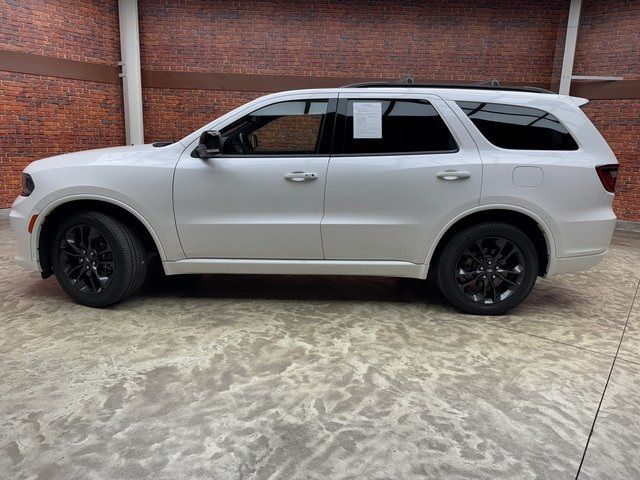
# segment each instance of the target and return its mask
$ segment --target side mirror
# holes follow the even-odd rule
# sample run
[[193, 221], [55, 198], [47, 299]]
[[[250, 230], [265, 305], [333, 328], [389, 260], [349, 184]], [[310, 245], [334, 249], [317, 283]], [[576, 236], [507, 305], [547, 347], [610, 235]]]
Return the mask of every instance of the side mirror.
[[196, 148], [196, 152], [199, 158], [210, 158], [220, 154], [221, 152], [222, 140], [219, 132], [215, 131], [206, 131], [201, 134], [198, 145]]

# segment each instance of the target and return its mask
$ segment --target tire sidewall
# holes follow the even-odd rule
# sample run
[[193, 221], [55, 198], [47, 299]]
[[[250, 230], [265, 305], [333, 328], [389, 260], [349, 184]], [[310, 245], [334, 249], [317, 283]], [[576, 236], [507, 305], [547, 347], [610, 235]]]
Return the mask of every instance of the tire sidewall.
[[[495, 315], [505, 313], [518, 305], [528, 296], [536, 281], [538, 273], [538, 257], [534, 246], [530, 239], [519, 229], [511, 225], [499, 223], [488, 223], [469, 227], [461, 231], [450, 241], [441, 254], [436, 275], [436, 280], [442, 292], [453, 305], [467, 313], [485, 315]], [[458, 259], [464, 250], [470, 244], [485, 237], [498, 237], [503, 238], [515, 244], [521, 250], [525, 264], [525, 274], [520, 287], [512, 296], [502, 302], [494, 304], [479, 304], [465, 297], [459, 289], [455, 277], [455, 270]]]
[[[51, 248], [51, 256], [54, 273], [60, 285], [68, 295], [85, 305], [92, 306], [103, 306], [113, 303], [121, 296], [123, 288], [127, 284], [126, 269], [126, 259], [122, 246], [117, 240], [109, 227], [99, 216], [86, 213], [80, 213], [72, 216], [59, 227], [55, 235]], [[95, 294], [89, 294], [79, 291], [67, 277], [63, 270], [59, 255], [60, 243], [66, 232], [75, 225], [85, 224], [95, 228], [106, 240], [111, 248], [114, 259], [114, 275], [108, 287], [102, 292]]]

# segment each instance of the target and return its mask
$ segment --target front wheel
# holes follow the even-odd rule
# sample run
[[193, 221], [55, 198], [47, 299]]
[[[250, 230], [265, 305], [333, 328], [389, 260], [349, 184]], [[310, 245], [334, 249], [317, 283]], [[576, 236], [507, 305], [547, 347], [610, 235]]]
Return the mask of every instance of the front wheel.
[[119, 220], [101, 212], [91, 211], [82, 211], [74, 214], [59, 226], [54, 236], [51, 246], [51, 255], [53, 270], [58, 281], [67, 294], [80, 304], [95, 307], [104, 307], [120, 301], [137, 291], [146, 275], [146, 254], [140, 241], [129, 227]]
[[466, 313], [485, 315], [495, 315], [505, 313], [518, 305], [527, 297], [534, 285], [538, 274], [538, 257], [533, 243], [522, 231], [513, 225], [497, 222], [492, 222], [470, 226], [459, 232], [448, 242], [436, 260], [436, 281], [443, 294], [454, 306]]

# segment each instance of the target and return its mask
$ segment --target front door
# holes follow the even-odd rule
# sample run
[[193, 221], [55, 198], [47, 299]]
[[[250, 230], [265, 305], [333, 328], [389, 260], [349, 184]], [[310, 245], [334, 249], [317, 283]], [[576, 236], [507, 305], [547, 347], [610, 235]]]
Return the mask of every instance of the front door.
[[328, 124], [333, 118], [329, 110], [329, 98], [312, 98], [278, 102], [264, 106], [221, 128], [222, 154], [206, 160], [192, 157], [193, 145], [183, 153], [176, 169], [174, 183], [174, 204], [177, 227], [186, 258], [293, 259], [323, 259], [323, 253], [320, 231], [320, 224], [323, 212], [324, 191], [329, 155], [329, 146], [326, 137], [332, 130]]

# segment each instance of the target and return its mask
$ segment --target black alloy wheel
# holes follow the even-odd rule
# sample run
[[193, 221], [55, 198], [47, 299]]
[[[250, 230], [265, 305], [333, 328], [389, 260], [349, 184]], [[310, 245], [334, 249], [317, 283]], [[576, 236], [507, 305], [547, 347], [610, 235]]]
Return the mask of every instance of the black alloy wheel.
[[139, 237], [133, 227], [119, 219], [102, 212], [94, 211], [79, 211], [72, 214], [57, 228], [50, 246], [53, 271], [60, 285], [70, 297], [81, 304], [94, 307], [104, 307], [121, 301], [138, 290], [145, 279], [147, 268], [147, 254]]
[[68, 281], [79, 291], [86, 294], [97, 294], [107, 289], [113, 280], [115, 269], [115, 263], [112, 249], [105, 237], [94, 227], [84, 224], [72, 225], [61, 238], [59, 248], [59, 260]]
[[513, 296], [522, 285], [526, 268], [523, 254], [519, 247], [507, 239], [498, 237], [484, 237], [468, 245], [458, 258], [456, 265], [456, 281], [459, 289], [466, 298], [477, 303], [488, 304], [499, 303]]
[[467, 227], [453, 236], [432, 263], [435, 270], [435, 280], [445, 297], [456, 307], [466, 313], [485, 315], [503, 314], [517, 306], [527, 297], [534, 285], [538, 274], [538, 257], [536, 249], [529, 237], [520, 229], [512, 225], [500, 222], [486, 222]]

